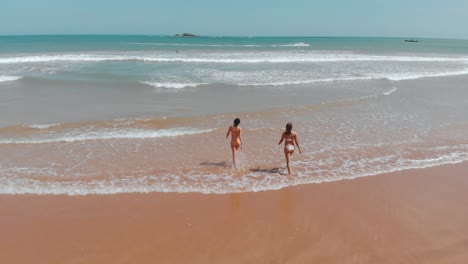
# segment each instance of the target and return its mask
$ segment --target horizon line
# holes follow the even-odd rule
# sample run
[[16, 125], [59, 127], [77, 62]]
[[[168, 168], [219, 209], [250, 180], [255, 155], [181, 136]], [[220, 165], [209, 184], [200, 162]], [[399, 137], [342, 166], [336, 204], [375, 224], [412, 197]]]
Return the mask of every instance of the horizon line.
[[[468, 40], [468, 38], [444, 37], [426, 37], [392, 36], [370, 36], [336, 35], [271, 35], [202, 35], [194, 34], [197, 36], [192, 38], [202, 37], [215, 37], [238, 38], [256, 38], [279, 37], [287, 37], [292, 38], [296, 37], [298, 38], [302, 37], [307, 38], [387, 38], [428, 39], [434, 39], [457, 40]], [[174, 34], [148, 34], [108, 33], [90, 33], [68, 34], [62, 34], [61, 33], [57, 34], [0, 34], [0, 37], [17, 37], [40, 36], [136, 36], [159, 37], [179, 37]], [[187, 38], [191, 38], [193, 37], [184, 37]], [[178, 34], [183, 34], [181, 33], [175, 33]]]

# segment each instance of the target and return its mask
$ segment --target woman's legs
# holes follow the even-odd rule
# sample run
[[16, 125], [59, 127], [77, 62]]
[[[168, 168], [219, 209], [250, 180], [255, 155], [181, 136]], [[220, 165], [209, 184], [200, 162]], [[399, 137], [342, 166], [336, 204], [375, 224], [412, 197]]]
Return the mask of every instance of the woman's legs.
[[240, 142], [238, 141], [236, 141], [231, 143], [231, 148], [233, 161], [234, 167], [236, 167], [238, 158], [238, 150], [240, 146]]
[[231, 145], [232, 156], [234, 168], [236, 166], [237, 156], [237, 150], [235, 146], [233, 145]]
[[294, 150], [290, 151], [288, 151], [285, 147], [284, 152], [286, 160], [287, 170], [288, 168], [288, 174], [291, 175], [290, 162], [290, 157], [294, 152]]

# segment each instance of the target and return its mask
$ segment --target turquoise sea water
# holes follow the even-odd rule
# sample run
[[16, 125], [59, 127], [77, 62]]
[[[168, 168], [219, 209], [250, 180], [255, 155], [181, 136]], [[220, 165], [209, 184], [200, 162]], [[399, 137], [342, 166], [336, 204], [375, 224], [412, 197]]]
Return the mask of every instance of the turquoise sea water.
[[38, 36], [0, 36], [0, 53], [39, 53], [56, 52], [99, 51], [137, 51], [166, 49], [171, 50], [200, 49], [246, 49], [261, 50], [270, 49], [274, 50], [294, 48], [294, 44], [298, 44], [306, 42], [310, 44], [308, 50], [345, 50], [357, 52], [382, 53], [417, 53], [468, 54], [468, 40], [432, 39], [418, 39], [418, 44], [404, 42], [405, 38], [379, 38], [357, 37], [215, 37], [192, 37], [150, 36], [92, 35], [60, 35]]
[[401, 38], [331, 38], [309, 37], [194, 37], [146, 36], [11, 36], [0, 38], [0, 82], [10, 81], [22, 78], [33, 78], [50, 80], [88, 81], [87, 85], [96, 85], [100, 82], [113, 83], [118, 86], [123, 83], [135, 85], [144, 84], [159, 88], [175, 89], [215, 84], [248, 86], [295, 85], [325, 80], [380, 79], [400, 80], [432, 76], [459, 74], [467, 71], [468, 53], [468, 41], [460, 40], [420, 39], [418, 43], [410, 43]]

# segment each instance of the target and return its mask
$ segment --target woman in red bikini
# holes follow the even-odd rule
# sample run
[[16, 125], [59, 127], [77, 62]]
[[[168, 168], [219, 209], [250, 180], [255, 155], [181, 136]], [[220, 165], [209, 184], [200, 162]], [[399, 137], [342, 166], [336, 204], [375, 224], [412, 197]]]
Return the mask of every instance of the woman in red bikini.
[[237, 118], [234, 121], [233, 126], [230, 126], [227, 132], [226, 137], [227, 139], [230, 133], [231, 135], [231, 147], [233, 162], [235, 168], [237, 164], [237, 153], [239, 148], [239, 146], [242, 150], [243, 146], [241, 135], [242, 130], [240, 126], [237, 126], [240, 124], [240, 120], [241, 119]]
[[297, 146], [300, 154], [301, 152], [302, 154], [299, 144], [296, 133], [292, 131], [292, 123], [287, 123], [286, 126], [286, 130], [282, 135], [281, 139], [279, 142], [280, 145], [283, 141], [285, 141], [284, 152], [286, 160], [288, 172], [289, 175], [291, 175], [290, 164], [290, 156], [294, 153], [295, 147], [294, 142]]

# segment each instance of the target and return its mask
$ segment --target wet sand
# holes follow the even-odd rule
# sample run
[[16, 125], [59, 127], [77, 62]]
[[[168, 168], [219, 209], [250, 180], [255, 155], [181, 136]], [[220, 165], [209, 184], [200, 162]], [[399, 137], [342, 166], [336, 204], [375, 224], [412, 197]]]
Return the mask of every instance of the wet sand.
[[0, 195], [0, 263], [426, 263], [468, 263], [468, 162], [460, 164], [443, 166], [328, 183], [305, 185], [265, 192], [217, 195], [165, 193], [74, 196], [32, 195]]

